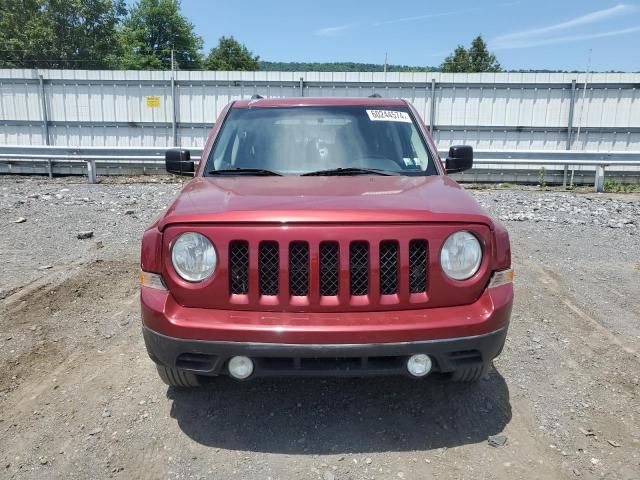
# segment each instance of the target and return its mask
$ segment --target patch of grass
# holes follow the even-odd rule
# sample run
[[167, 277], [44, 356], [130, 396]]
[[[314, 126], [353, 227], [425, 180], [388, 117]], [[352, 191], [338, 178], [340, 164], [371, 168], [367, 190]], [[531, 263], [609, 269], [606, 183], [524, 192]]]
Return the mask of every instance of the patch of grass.
[[604, 184], [604, 192], [610, 192], [615, 193], [640, 192], [640, 184], [629, 184], [621, 183], [615, 180], [609, 180], [605, 179]]

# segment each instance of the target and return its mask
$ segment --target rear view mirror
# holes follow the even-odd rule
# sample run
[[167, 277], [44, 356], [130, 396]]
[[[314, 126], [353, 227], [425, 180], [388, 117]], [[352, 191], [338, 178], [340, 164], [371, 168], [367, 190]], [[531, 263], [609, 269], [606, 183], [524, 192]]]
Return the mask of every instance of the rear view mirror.
[[448, 173], [455, 173], [464, 171], [472, 168], [473, 164], [473, 147], [466, 145], [459, 145], [457, 146], [451, 146], [445, 163], [446, 171]]
[[165, 165], [167, 172], [178, 175], [193, 176], [195, 170], [195, 166], [194, 162], [190, 160], [190, 150], [173, 149], [167, 151], [165, 155]]

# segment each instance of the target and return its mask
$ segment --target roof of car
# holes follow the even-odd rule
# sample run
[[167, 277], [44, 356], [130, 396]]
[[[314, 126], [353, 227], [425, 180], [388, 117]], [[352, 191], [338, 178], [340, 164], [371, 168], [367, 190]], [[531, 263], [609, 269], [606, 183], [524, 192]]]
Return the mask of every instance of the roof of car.
[[269, 98], [234, 101], [233, 108], [277, 107], [318, 106], [360, 106], [383, 107], [393, 107], [406, 106], [405, 101], [400, 99], [390, 99], [374, 97], [325, 97], [321, 98], [305, 97], [294, 97], [290, 98]]

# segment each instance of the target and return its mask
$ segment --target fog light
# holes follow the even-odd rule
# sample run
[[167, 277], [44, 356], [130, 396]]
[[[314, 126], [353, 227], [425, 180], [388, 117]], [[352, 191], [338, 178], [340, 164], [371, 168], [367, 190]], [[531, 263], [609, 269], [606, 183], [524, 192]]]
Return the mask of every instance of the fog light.
[[244, 356], [235, 356], [230, 359], [228, 363], [228, 368], [230, 375], [234, 378], [242, 380], [247, 378], [253, 373], [254, 369], [253, 361], [249, 358]]
[[427, 375], [431, 370], [432, 366], [432, 362], [429, 356], [425, 354], [417, 354], [410, 357], [407, 361], [407, 369], [409, 373], [413, 376], [417, 377], [421, 377]]

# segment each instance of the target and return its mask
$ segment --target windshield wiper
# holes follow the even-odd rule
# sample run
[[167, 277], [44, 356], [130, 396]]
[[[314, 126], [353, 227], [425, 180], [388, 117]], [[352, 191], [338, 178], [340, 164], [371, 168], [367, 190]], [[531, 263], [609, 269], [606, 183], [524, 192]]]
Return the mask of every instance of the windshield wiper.
[[207, 175], [215, 176], [216, 175], [225, 176], [241, 175], [264, 176], [282, 176], [282, 174], [270, 170], [257, 168], [235, 168], [231, 169], [226, 169], [212, 170], [207, 172]]
[[345, 176], [352, 175], [362, 175], [371, 174], [387, 176], [392, 175], [398, 175], [398, 173], [381, 169], [371, 168], [343, 167], [345, 168], [339, 168], [323, 170], [314, 171], [301, 174], [301, 176], [322, 176], [345, 175]]

